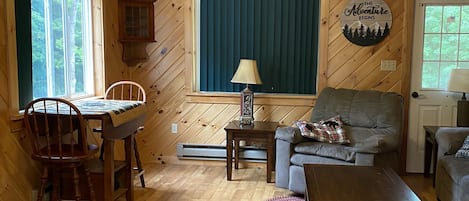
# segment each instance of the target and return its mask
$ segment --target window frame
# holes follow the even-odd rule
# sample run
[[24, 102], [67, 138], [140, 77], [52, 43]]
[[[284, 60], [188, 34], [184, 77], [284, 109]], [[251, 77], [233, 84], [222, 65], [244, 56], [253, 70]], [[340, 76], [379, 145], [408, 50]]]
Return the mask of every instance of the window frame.
[[[196, 13], [195, 0], [184, 0], [187, 5], [184, 15], [185, 21], [185, 42], [186, 52], [185, 56], [186, 76], [186, 101], [190, 103], [212, 103], [235, 104], [239, 104], [239, 93], [233, 92], [202, 92], [197, 90], [197, 70], [196, 61], [197, 51], [195, 43], [197, 39], [196, 34], [196, 24], [195, 17]], [[325, 75], [327, 68], [327, 51], [318, 51], [317, 74], [316, 94], [308, 95], [260, 93], [256, 93], [255, 104], [270, 105], [306, 106], [310, 107], [314, 105], [317, 95], [322, 89], [326, 87], [327, 79]], [[329, 1], [320, 1], [319, 16], [320, 24], [319, 22], [318, 45], [318, 49], [323, 50], [327, 49], [329, 30]]]
[[[48, 76], [53, 74], [54, 67], [52, 59], [54, 53], [52, 45], [54, 41], [50, 41], [51, 35], [50, 29], [52, 28], [51, 21], [48, 20], [44, 23], [45, 27], [45, 46], [46, 52], [45, 59], [47, 79], [47, 97], [57, 97], [67, 99], [77, 99], [77, 98], [93, 96], [95, 93], [93, 88], [94, 80], [91, 82], [84, 80], [83, 86], [85, 91], [81, 92], [71, 92], [72, 87], [71, 83], [74, 78], [72, 77], [70, 72], [73, 67], [68, 65], [69, 63], [64, 61], [64, 74], [63, 72], [64, 80], [64, 95], [54, 95], [53, 93], [55, 85], [53, 81], [55, 76]], [[92, 12], [92, 8], [91, 1], [87, 0], [83, 0], [82, 21], [82, 29], [83, 27], [82, 41], [89, 41], [87, 42], [83, 42], [83, 67], [84, 65], [83, 74], [83, 78], [92, 77], [94, 68], [93, 59], [93, 53], [94, 51], [92, 47], [93, 40], [92, 16], [90, 15]], [[62, 13], [63, 33], [69, 33], [70, 27], [65, 25], [69, 23], [67, 18], [68, 14], [64, 4], [61, 5]], [[70, 49], [72, 46], [68, 40], [66, 40], [68, 34], [63, 34], [63, 48], [64, 60], [73, 56], [68, 54]], [[50, 18], [51, 14], [51, 9], [44, 9], [46, 18]], [[32, 82], [33, 96], [34, 100], [34, 85]], [[42, 4], [47, 4], [44, 0]], [[34, 43], [34, 39], [30, 42]], [[32, 74], [34, 75], [34, 70]]]
[[[257, 94], [261, 93], [274, 94], [297, 95], [303, 95], [307, 96], [311, 94], [313, 95], [317, 92], [318, 86], [317, 88], [318, 70], [318, 55], [319, 49], [317, 43], [316, 39], [312, 36], [312, 41], [315, 47], [310, 50], [315, 54], [310, 57], [317, 57], [309, 61], [309, 59], [304, 60], [299, 58], [305, 58], [301, 57], [297, 58], [297, 57], [288, 53], [291, 51], [283, 50], [283, 54], [287, 52], [289, 55], [286, 55], [287, 58], [280, 60], [282, 63], [288, 62], [288, 64], [293, 64], [290, 62], [298, 63], [313, 64], [315, 69], [311, 73], [313, 74], [306, 76], [314, 80], [308, 79], [301, 82], [294, 81], [292, 82], [285, 78], [279, 77], [266, 72], [271, 72], [268, 68], [276, 69], [281, 71], [295, 74], [296, 76], [303, 77], [307, 75], [296, 74], [297, 72], [308, 71], [309, 68], [304, 65], [301, 67], [290, 69], [292, 68], [287, 68], [281, 67], [275, 64], [267, 68], [262, 68], [258, 70], [264, 71], [266, 77], [262, 85], [256, 86], [252, 85], [251, 88], [254, 88]], [[223, 78], [217, 77], [211, 77], [216, 79], [215, 83], [211, 83], [215, 85], [211, 85], [210, 83], [205, 83], [201, 85], [201, 76], [208, 76], [210, 79], [210, 75], [207, 75], [207, 68], [211, 67], [203, 67], [200, 65], [201, 59], [201, 54], [195, 54], [194, 61], [194, 68], [195, 74], [194, 79], [195, 91], [201, 91], [202, 86], [208, 85], [206, 86], [213, 89], [202, 90], [202, 92], [210, 93], [215, 92], [227, 93], [241, 91], [244, 86], [235, 84], [231, 86], [223, 86], [224, 84], [220, 86], [219, 79], [226, 80], [228, 75], [224, 71], [230, 71], [232, 67], [223, 67], [219, 69], [215, 69], [219, 74]], [[234, 57], [241, 56], [241, 58], [252, 58], [252, 56], [259, 57], [257, 62], [262, 64], [263, 63], [270, 63], [270, 60], [260, 59], [266, 56], [273, 56], [270, 54], [275, 54], [277, 51], [266, 53], [270, 51], [262, 51], [265, 47], [266, 44], [261, 45], [262, 42], [258, 41], [257, 42], [259, 29], [256, 31], [256, 28], [253, 29], [252, 24], [246, 23], [242, 23], [240, 24], [235, 24], [233, 28], [230, 24], [231, 29], [235, 28], [235, 31], [241, 31], [241, 35], [245, 34], [242, 30], [248, 30], [254, 32], [253, 39], [247, 39], [248, 41], [253, 40], [255, 44], [251, 44], [253, 47], [249, 47], [247, 51], [237, 52], [244, 47], [234, 47], [235, 53]], [[201, 25], [201, 9], [202, 0], [194, 0], [195, 3], [194, 8], [194, 40], [195, 45], [193, 46], [196, 48], [195, 52], [202, 53], [200, 48], [205, 46], [201, 44], [201, 29], [200, 31]], [[305, 33], [303, 32], [296, 32], [298, 29], [305, 30], [312, 29], [315, 31], [319, 31], [319, 22], [320, 22], [319, 18], [321, 13], [316, 13], [317, 17], [317, 24], [307, 28], [297, 28], [302, 26], [300, 22], [300, 26], [296, 25], [297, 29], [295, 32], [295, 36], [300, 33]], [[292, 32], [286, 32], [282, 31], [277, 33], [282, 37], [287, 37], [292, 36]], [[231, 38], [234, 40], [240, 40], [241, 44], [245, 44], [240, 46], [245, 46], [246, 38], [241, 36], [241, 38], [237, 37]], [[302, 48], [297, 47], [288, 45], [289, 50], [294, 51], [301, 49], [301, 52], [304, 52]], [[299, 37], [295, 37], [293, 38], [282, 38], [288, 40], [288, 43], [294, 43], [299, 42], [294, 39]], [[283, 41], [281, 44], [279, 43], [272, 44], [275, 46], [279, 46], [285, 45]], [[221, 63], [226, 63], [226, 62], [230, 63], [231, 59], [226, 60], [222, 59]], [[276, 29], [276, 31], [280, 31], [274, 27], [269, 27], [269, 23], [265, 23], [268, 28]], [[204, 57], [213, 53], [213, 51], [208, 51]], [[286, 85], [276, 86], [274, 85], [283, 83]], [[264, 22], [257, 21], [257, 23], [261, 23], [262, 27]], [[319, 36], [318, 32], [314, 32], [314, 35]], [[222, 54], [224, 59], [228, 56], [223, 54]], [[230, 38], [232, 36], [220, 36], [222, 37], [226, 37]], [[275, 14], [277, 17], [283, 14]], [[219, 61], [219, 59], [214, 59], [215, 62]], [[285, 11], [290, 14], [291, 8], [289, 11]], [[312, 84], [314, 88], [309, 88]], [[272, 85], [272, 90], [270, 90], [270, 85]], [[315, 2], [311, 4], [315, 4], [320, 2]], [[242, 7], [247, 5], [241, 4]], [[240, 30], [237, 30], [236, 27], [240, 28]], [[278, 25], [282, 27], [286, 25]], [[271, 6], [278, 6], [277, 4]], [[282, 13], [285, 14], [284, 11], [283, 9]], [[273, 37], [268, 39], [273, 39], [274, 35]], [[223, 70], [220, 73], [219, 70]], [[309, 77], [313, 75], [315, 77]], [[276, 81], [273, 83], [270, 81]], [[249, 54], [250, 56], [245, 57]], [[270, 6], [269, 4], [265, 6]], [[319, 7], [317, 11], [319, 12]], [[261, 17], [260, 15], [256, 17]], [[292, 56], [296, 58], [294, 59], [292, 57]], [[287, 85], [286, 83], [291, 83]], [[217, 42], [214, 43], [218, 44]], [[233, 11], [236, 12], [236, 10]], [[236, 65], [237, 64], [235, 60]], [[217, 72], [214, 73], [217, 74]]]
[[[105, 84], [104, 81], [105, 71], [103, 46], [104, 40], [103, 26], [104, 24], [102, 5], [103, 5], [103, 0], [90, 0], [91, 6], [91, 27], [92, 31], [91, 38], [93, 42], [91, 46], [93, 52], [92, 56], [92, 60], [94, 67], [93, 72], [94, 90], [94, 94], [84, 97], [67, 98], [69, 100], [94, 97], [100, 97], [104, 95], [104, 88]], [[19, 100], [20, 97], [19, 92], [19, 82], [18, 78], [19, 68], [17, 60], [17, 45], [16, 28], [8, 29], [8, 62], [8, 73], [9, 77], [8, 82], [8, 89], [10, 94], [9, 99], [9, 114], [10, 118], [13, 122], [11, 129], [14, 131], [22, 128], [19, 121], [23, 118]], [[15, 1], [6, 1], [6, 27], [16, 27], [15, 10]]]
[[[415, 63], [412, 65], [416, 65], [420, 75], [418, 86], [420, 90], [427, 91], [445, 91], [445, 88], [423, 88], [423, 76], [424, 52], [423, 48], [424, 48], [425, 24], [425, 8], [432, 5], [439, 6], [449, 6], [454, 5], [458, 6], [465, 5], [469, 5], [469, 0], [450, 0], [443, 2], [436, 0], [419, 0], [416, 2], [415, 15], [415, 21], [414, 34], [421, 36], [421, 40], [415, 40], [413, 45], [414, 49], [413, 51]], [[438, 80], [440, 83], [441, 79], [439, 74]], [[445, 61], [440, 58], [440, 62]]]

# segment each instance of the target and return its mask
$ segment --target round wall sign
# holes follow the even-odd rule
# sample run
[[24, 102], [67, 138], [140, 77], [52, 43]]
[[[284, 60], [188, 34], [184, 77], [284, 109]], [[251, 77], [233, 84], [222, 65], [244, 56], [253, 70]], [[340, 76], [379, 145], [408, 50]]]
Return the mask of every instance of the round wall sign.
[[352, 43], [362, 46], [367, 46], [376, 44], [380, 42], [389, 34], [392, 23], [392, 14], [390, 9], [386, 3], [382, 0], [350, 0], [348, 4], [344, 9], [340, 19], [344, 36]]

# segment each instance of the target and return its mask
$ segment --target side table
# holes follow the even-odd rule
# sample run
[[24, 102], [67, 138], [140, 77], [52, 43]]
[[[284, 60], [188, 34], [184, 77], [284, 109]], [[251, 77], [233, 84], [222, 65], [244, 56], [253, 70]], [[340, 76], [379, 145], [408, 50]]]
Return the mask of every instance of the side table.
[[437, 161], [437, 155], [438, 145], [436, 141], [435, 136], [436, 133], [440, 127], [441, 126], [423, 126], [425, 131], [425, 142], [424, 163], [424, 176], [427, 177], [430, 175], [430, 170], [432, 159], [433, 161], [433, 169], [432, 167], [433, 175], [433, 186], [435, 186], [435, 177]]
[[271, 179], [272, 172], [275, 165], [275, 142], [274, 138], [275, 134], [275, 131], [278, 126], [278, 122], [269, 122], [255, 121], [253, 125], [240, 125], [240, 121], [232, 121], [224, 128], [226, 132], [226, 148], [227, 160], [226, 158], [227, 166], [227, 180], [232, 180], [232, 174], [233, 152], [233, 143], [235, 147], [235, 169], [239, 168], [238, 167], [239, 159], [239, 140], [266, 142], [267, 158], [267, 183], [272, 182]]

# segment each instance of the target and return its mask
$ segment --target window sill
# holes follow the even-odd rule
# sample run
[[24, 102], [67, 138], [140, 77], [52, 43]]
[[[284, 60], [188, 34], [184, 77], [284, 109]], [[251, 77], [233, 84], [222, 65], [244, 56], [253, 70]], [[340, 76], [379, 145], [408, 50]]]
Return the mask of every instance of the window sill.
[[21, 111], [13, 112], [10, 115], [10, 132], [13, 133], [19, 132], [23, 130], [24, 127], [23, 122], [23, 115], [24, 111], [22, 109]]
[[[257, 105], [269, 105], [292, 106], [304, 106], [313, 107], [316, 101], [317, 96], [313, 95], [305, 95], [283, 94], [273, 94], [259, 93], [255, 93], [254, 104]], [[200, 103], [223, 104], [240, 104], [240, 94], [233, 92], [193, 92], [188, 94], [187, 93], [186, 101], [190, 103]]]

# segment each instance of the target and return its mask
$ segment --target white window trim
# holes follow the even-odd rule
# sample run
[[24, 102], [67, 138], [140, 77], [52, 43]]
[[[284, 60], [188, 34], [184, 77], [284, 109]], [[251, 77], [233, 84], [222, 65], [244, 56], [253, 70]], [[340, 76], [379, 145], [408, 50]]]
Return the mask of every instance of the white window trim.
[[[422, 37], [424, 32], [425, 9], [424, 8], [425, 5], [454, 5], [469, 4], [469, 0], [447, 0], [443, 2], [440, 0], [416, 0], [416, 7], [414, 11], [415, 20], [414, 24], [413, 51], [413, 66], [416, 66], [417, 74], [422, 75], [423, 48], [424, 38]], [[419, 86], [419, 90], [442, 91], [445, 89], [435, 88], [428, 88], [422, 89], [422, 82], [421, 78], [417, 79], [413, 79], [412, 83], [413, 82], [420, 82], [414, 86]]]

